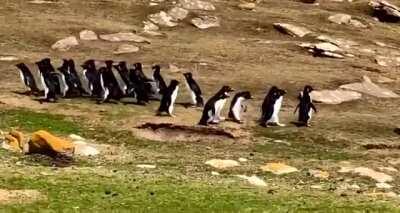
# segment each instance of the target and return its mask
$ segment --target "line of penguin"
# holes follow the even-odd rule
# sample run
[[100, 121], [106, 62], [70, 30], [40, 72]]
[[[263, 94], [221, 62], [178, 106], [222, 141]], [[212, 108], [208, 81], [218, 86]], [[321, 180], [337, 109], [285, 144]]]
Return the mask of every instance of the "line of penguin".
[[[92, 59], [85, 61], [81, 66], [83, 69], [82, 73], [78, 73], [73, 59], [63, 59], [62, 65], [56, 70], [51, 63], [51, 58], [45, 58], [35, 63], [38, 69], [41, 83], [44, 91], [39, 90], [39, 85], [36, 83], [34, 75], [26, 64], [20, 63], [16, 65], [20, 72], [21, 80], [28, 90], [27, 94], [39, 95], [44, 93], [44, 98], [39, 101], [45, 102], [56, 102], [59, 97], [92, 97], [96, 99], [98, 103], [108, 102], [112, 100], [119, 100], [126, 97], [135, 98], [137, 103], [141, 105], [145, 105], [151, 100], [157, 100], [161, 102], [156, 115], [165, 115], [173, 116], [174, 105], [178, 94], [180, 82], [174, 79], [167, 85], [162, 76], [160, 66], [156, 65], [152, 66], [153, 75], [150, 79], [144, 74], [141, 63], [135, 63], [129, 69], [127, 64], [124, 60], [117, 63], [111, 60], [105, 61], [102, 65]], [[199, 125], [217, 124], [226, 119], [220, 115], [227, 100], [231, 95], [234, 90], [229, 86], [224, 86], [204, 104], [204, 102], [199, 84], [193, 78], [192, 73], [188, 72], [184, 74], [186, 86], [191, 95], [191, 104], [195, 107], [204, 107]], [[271, 87], [264, 100], [261, 109], [262, 113], [259, 122], [263, 127], [272, 126], [285, 126], [279, 122], [279, 114], [284, 96], [287, 92], [275, 86]], [[313, 113], [317, 111], [311, 99], [310, 94], [313, 90], [312, 86], [306, 85], [298, 97], [299, 103], [294, 111], [299, 111], [298, 118], [298, 124], [301, 126], [308, 126]], [[235, 94], [232, 100], [228, 116], [230, 120], [238, 123], [242, 123], [241, 114], [247, 110], [246, 101], [254, 98], [249, 91], [242, 91]]]

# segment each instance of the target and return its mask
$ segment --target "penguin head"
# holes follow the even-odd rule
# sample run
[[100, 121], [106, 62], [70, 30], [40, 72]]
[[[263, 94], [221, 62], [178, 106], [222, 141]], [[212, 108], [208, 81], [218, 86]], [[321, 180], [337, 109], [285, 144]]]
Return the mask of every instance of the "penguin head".
[[90, 59], [86, 61], [80, 66], [84, 69], [94, 69], [95, 67], [95, 61], [92, 59]]
[[242, 95], [245, 99], [253, 99], [253, 98], [250, 92], [248, 91], [244, 91]]
[[170, 85], [171, 86], [175, 87], [179, 85], [180, 84], [179, 81], [178, 81], [174, 79], [175, 80], [171, 80]]
[[192, 77], [192, 73], [190, 72], [185, 73], [183, 74], [186, 79], [191, 79]]
[[161, 67], [160, 69], [160, 65], [157, 64], [157, 65], [152, 66], [153, 71], [160, 71]]
[[136, 63], [133, 65], [134, 69], [139, 70], [141, 71], [142, 69], [142, 64], [140, 63]]
[[224, 98], [230, 97], [230, 94], [229, 93], [234, 91], [234, 89], [229, 86], [226, 86], [226, 85], [222, 87], [220, 91], [223, 95], [224, 93], [224, 96], [227, 96]]
[[63, 59], [63, 62], [60, 68], [59, 66], [57, 69], [60, 71], [67, 71], [69, 66], [69, 60], [67, 59]]
[[308, 85], [307, 84], [304, 88], [303, 93], [306, 94], [307, 92], [307, 94], [312, 92], [314, 90], [312, 86]]
[[107, 68], [112, 68], [113, 62], [114, 64], [113, 60], [106, 60], [105, 63]]

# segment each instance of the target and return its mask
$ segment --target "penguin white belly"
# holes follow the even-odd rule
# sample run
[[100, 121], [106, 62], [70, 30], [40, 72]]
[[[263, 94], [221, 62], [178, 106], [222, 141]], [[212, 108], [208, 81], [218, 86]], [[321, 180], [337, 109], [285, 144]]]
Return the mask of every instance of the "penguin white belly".
[[222, 99], [217, 101], [216, 101], [215, 105], [216, 113], [215, 111], [214, 121], [218, 121], [217, 122], [221, 120], [222, 119], [221, 114], [221, 112], [225, 104], [226, 100], [227, 99]]
[[280, 111], [283, 99], [283, 97], [281, 97], [277, 99], [275, 103], [273, 109], [274, 107], [273, 111], [274, 110], [270, 119], [268, 122], [269, 123], [279, 123], [279, 111]]
[[232, 109], [233, 115], [235, 119], [239, 121], [241, 120], [241, 116], [240, 116], [243, 111], [243, 106], [242, 108], [244, 99], [243, 97], [239, 97], [235, 104], [234, 105]]
[[310, 120], [311, 120], [313, 112], [313, 110], [311, 107], [308, 113], [309, 119]]
[[42, 85], [44, 89], [45, 94], [44, 92], [44, 97], [46, 100], [49, 92], [49, 89], [46, 84], [44, 78], [43, 74], [41, 73], [40, 72], [40, 77]]
[[168, 107], [169, 114], [172, 114], [173, 112], [175, 102], [178, 94], [179, 86], [177, 86], [173, 92], [171, 96], [171, 100], [169, 108]]
[[22, 72], [23, 71], [19, 71], [20, 76], [21, 80], [25, 87], [28, 87], [26, 88], [30, 90], [29, 86], [27, 84], [26, 86], [25, 79], [25, 78]]
[[197, 103], [196, 99], [196, 95], [190, 87], [187, 81], [185, 81], [185, 84], [187, 88], [190, 93], [191, 97], [191, 103], [194, 105], [198, 104]]
[[103, 97], [103, 101], [106, 100], [109, 94], [109, 92], [108, 88], [105, 88], [104, 83], [103, 77], [104, 76], [100, 75], [100, 82], [102, 90], [103, 95], [102, 99]]
[[63, 74], [61, 74], [61, 79], [60, 86], [61, 84], [62, 93], [63, 97], [65, 97], [67, 92], [69, 89], [68, 85], [67, 84], [65, 79], [65, 75]]
[[208, 114], [208, 118], [207, 123], [209, 123], [214, 120], [214, 116], [212, 110], [210, 110], [206, 113]]

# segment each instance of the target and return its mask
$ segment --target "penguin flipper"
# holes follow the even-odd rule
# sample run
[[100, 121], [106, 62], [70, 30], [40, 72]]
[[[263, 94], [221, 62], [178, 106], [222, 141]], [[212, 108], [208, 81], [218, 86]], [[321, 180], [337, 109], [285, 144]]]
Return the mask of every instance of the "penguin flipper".
[[313, 109], [316, 114], [317, 112], [317, 110], [314, 104], [312, 103], [310, 103], [311, 108]]

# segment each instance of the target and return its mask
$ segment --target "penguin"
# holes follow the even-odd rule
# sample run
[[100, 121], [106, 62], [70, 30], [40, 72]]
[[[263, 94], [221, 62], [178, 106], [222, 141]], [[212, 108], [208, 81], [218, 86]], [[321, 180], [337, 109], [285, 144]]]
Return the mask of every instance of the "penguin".
[[171, 81], [168, 87], [165, 91], [162, 97], [158, 111], [157, 115], [162, 115], [163, 112], [167, 113], [169, 116], [174, 117], [173, 113], [174, 107], [175, 102], [178, 94], [179, 86], [179, 82], [176, 80], [171, 80]]
[[66, 96], [71, 97], [76, 96], [74, 97], [79, 96], [87, 92], [82, 88], [82, 84], [75, 68], [75, 64], [73, 60], [71, 59], [63, 59], [63, 64], [58, 69], [63, 76], [65, 82], [69, 89], [68, 90]]
[[105, 93], [104, 89], [101, 84], [101, 77], [100, 73], [96, 68], [95, 61], [92, 59], [90, 59], [86, 61], [80, 66], [83, 68], [83, 74], [86, 79], [88, 83], [88, 87], [90, 91], [90, 95], [93, 97], [99, 98], [100, 97]]
[[262, 106], [262, 113], [260, 121], [261, 126], [267, 127], [269, 125], [285, 126], [286, 125], [280, 123], [279, 120], [279, 114], [281, 107], [283, 99], [283, 97], [286, 93], [286, 91], [278, 88], [279, 87], [273, 86], [269, 91], [264, 100]]
[[241, 113], [247, 111], [247, 107], [245, 102], [250, 99], [252, 99], [251, 93], [248, 91], [242, 91], [244, 92], [240, 92], [235, 95], [231, 103], [229, 114], [229, 118], [233, 120], [234, 122], [238, 123], [242, 123], [241, 117]]
[[157, 89], [158, 89], [158, 93], [162, 95], [165, 91], [167, 88], [167, 86], [160, 72], [161, 70], [159, 65], [155, 65], [152, 67], [153, 71], [153, 78], [156, 83]]
[[143, 79], [141, 73], [140, 75], [140, 71], [134, 68], [129, 70], [129, 78], [134, 85], [135, 89], [135, 93], [137, 101], [137, 104], [141, 105], [145, 105], [149, 102], [149, 98], [148, 94], [146, 90], [145, 79]]
[[144, 74], [143, 70], [142, 65], [141, 63], [136, 63], [134, 64], [133, 65], [133, 66], [140, 78], [144, 80], [146, 82], [151, 81], [153, 80], [149, 78]]
[[51, 61], [49, 58], [45, 58], [40, 61], [36, 62], [36, 64], [38, 67], [40, 75], [41, 82], [43, 86], [44, 90], [44, 100], [48, 102], [56, 102], [57, 99], [56, 94], [60, 88], [59, 83], [57, 77], [53, 75], [55, 71], [53, 66], [51, 65]]
[[202, 96], [202, 92], [199, 85], [197, 83], [193, 78], [193, 77], [192, 73], [188, 72], [183, 74], [185, 78], [186, 82], [187, 89], [188, 89], [191, 95], [191, 101], [192, 105], [199, 107], [203, 107], [204, 105], [204, 101]]
[[130, 80], [129, 75], [129, 71], [127, 65], [125, 61], [121, 61], [116, 65], [114, 65], [114, 67], [118, 72], [121, 77], [122, 81], [125, 83], [126, 87], [125, 91], [124, 91], [127, 97], [135, 98], [136, 97], [135, 92], [135, 88], [134, 83]]
[[126, 88], [120, 86], [116, 76], [115, 75], [113, 71], [113, 63], [115, 63], [111, 60], [107, 60], [106, 62], [105, 60], [106, 68], [102, 73], [101, 71], [101, 73], [103, 77], [104, 85], [109, 90], [110, 94], [110, 98], [117, 100], [121, 99], [125, 94], [125, 92]]
[[204, 107], [203, 111], [202, 116], [199, 122], [199, 125], [203, 125], [206, 126], [211, 123], [212, 124], [217, 124], [222, 119], [220, 116], [221, 111], [225, 103], [227, 98], [230, 97], [229, 93], [235, 90], [228, 86], [223, 86], [216, 94], [207, 101]]
[[22, 82], [26, 87], [28, 89], [27, 94], [31, 94], [38, 95], [38, 93], [41, 91], [39, 90], [34, 77], [31, 71], [26, 64], [22, 63], [20, 63], [15, 65], [19, 70], [20, 75]]
[[296, 113], [298, 109], [299, 111], [298, 119], [299, 125], [303, 126], [310, 127], [309, 123], [312, 117], [313, 111], [317, 114], [317, 110], [312, 101], [310, 94], [314, 89], [310, 85], [306, 85], [303, 90], [298, 96], [299, 102], [295, 110], [295, 114]]

